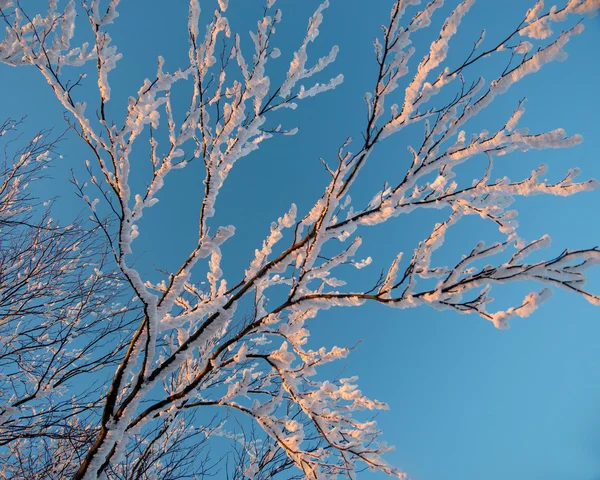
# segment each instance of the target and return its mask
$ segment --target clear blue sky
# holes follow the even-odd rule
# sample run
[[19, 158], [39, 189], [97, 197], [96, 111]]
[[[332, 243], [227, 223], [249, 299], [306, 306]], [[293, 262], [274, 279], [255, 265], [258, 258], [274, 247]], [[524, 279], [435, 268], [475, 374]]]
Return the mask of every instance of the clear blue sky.
[[[377, 417], [388, 442], [398, 448], [386, 458], [418, 480], [567, 480], [600, 480], [600, 311], [579, 298], [558, 290], [531, 318], [513, 320], [511, 330], [501, 332], [477, 317], [427, 309], [393, 310], [374, 305], [323, 312], [312, 324], [314, 343], [349, 345], [362, 341], [347, 360], [331, 366], [331, 372], [359, 376], [362, 391], [389, 404], [390, 410]], [[327, 179], [318, 157], [332, 158], [348, 134], [359, 137], [365, 116], [363, 94], [372, 87], [376, 71], [371, 41], [388, 17], [391, 0], [332, 0], [318, 41], [310, 51], [314, 60], [336, 43], [341, 47], [337, 61], [327, 74], [345, 73], [345, 83], [333, 92], [302, 102], [298, 110], [281, 116], [285, 126], [301, 128], [297, 136], [274, 139], [236, 165], [220, 195], [214, 225], [236, 224], [237, 235], [223, 247], [225, 276], [236, 281], [269, 229], [269, 224], [295, 201], [302, 213], [317, 199]], [[574, 149], [510, 154], [499, 162], [496, 174], [520, 179], [542, 162], [550, 166], [548, 177], [556, 180], [570, 167], [581, 166], [583, 177], [600, 177], [599, 18], [585, 21], [586, 31], [568, 44], [569, 60], [552, 64], [517, 85], [469, 125], [469, 132], [500, 127], [520, 98], [527, 96], [526, 113], [519, 124], [537, 132], [561, 127], [584, 136], [585, 142]], [[107, 111], [117, 119], [123, 117], [127, 97], [135, 93], [145, 77], [154, 75], [157, 55], [164, 55], [168, 71], [183, 65], [187, 56], [186, 1], [161, 2], [124, 2], [111, 33], [123, 57], [112, 75], [113, 96]], [[159, 202], [146, 217], [134, 246], [140, 267], [153, 276], [152, 267], [175, 268], [195, 240], [198, 203], [203, 193], [199, 168], [174, 173]], [[548, 232], [553, 241], [548, 257], [565, 249], [600, 245], [599, 191], [569, 198], [533, 197], [517, 201], [521, 235], [530, 241]], [[4, 116], [30, 115], [27, 129], [55, 127], [56, 132], [63, 129], [62, 111], [41, 78], [34, 70], [2, 68]], [[417, 212], [364, 232], [363, 252], [374, 257], [373, 265], [359, 274], [374, 279], [401, 249], [409, 257], [418, 240], [441, 218], [440, 212]], [[514, 29], [533, 2], [521, 0], [479, 0], [464, 22], [462, 32], [451, 44], [450, 64], [465, 55], [483, 27], [490, 43]], [[370, 160], [352, 197], [358, 201], [369, 199], [386, 178], [392, 182], [408, 164], [407, 144], [422, 132], [419, 126], [383, 143]], [[284, 16], [276, 38], [283, 55], [272, 63], [274, 79], [284, 75], [291, 50], [304, 33], [306, 20], [318, 2], [277, 0]], [[64, 157], [44, 195], [61, 194], [61, 215], [80, 209], [65, 179], [69, 168], [79, 169], [89, 154], [71, 134], [60, 147]], [[454, 259], [471, 249], [478, 240], [498, 238], [493, 227], [471, 217], [450, 232], [437, 260]], [[258, 0], [230, 0], [229, 14], [233, 27], [242, 33], [243, 45], [249, 48], [247, 33], [262, 7]], [[449, 0], [429, 32], [413, 37], [420, 53], [437, 34], [444, 13], [457, 2]], [[529, 284], [496, 290], [497, 306], [506, 307], [509, 300], [523, 297]], [[145, 151], [132, 161], [139, 183], [150, 170]], [[486, 61], [467, 74], [490, 78], [500, 64]], [[185, 90], [173, 97], [180, 114], [185, 112]], [[594, 272], [589, 287], [600, 293], [600, 271]], [[91, 79], [79, 92], [91, 101]], [[209, 13], [212, 2], [203, 2], [203, 10]], [[359, 478], [383, 478], [365, 472]]]

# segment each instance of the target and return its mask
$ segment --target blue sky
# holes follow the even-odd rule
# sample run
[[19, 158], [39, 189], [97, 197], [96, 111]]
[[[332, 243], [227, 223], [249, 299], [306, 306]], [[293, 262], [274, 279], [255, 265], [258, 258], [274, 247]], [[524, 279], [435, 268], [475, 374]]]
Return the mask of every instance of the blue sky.
[[[362, 390], [370, 396], [387, 402], [391, 408], [377, 417], [388, 442], [397, 448], [386, 458], [418, 480], [520, 480], [540, 478], [547, 480], [600, 480], [600, 400], [599, 311], [580, 298], [559, 291], [530, 318], [512, 320], [512, 329], [501, 332], [477, 317], [427, 309], [393, 310], [374, 305], [323, 312], [312, 324], [313, 344], [359, 345], [347, 360], [331, 366], [331, 372], [359, 376]], [[301, 128], [297, 136], [274, 139], [236, 165], [220, 195], [214, 225], [236, 224], [237, 234], [223, 247], [225, 276], [236, 281], [268, 232], [269, 225], [295, 202], [303, 214], [318, 197], [328, 180], [318, 158], [331, 159], [348, 135], [359, 137], [366, 116], [362, 96], [372, 88], [376, 73], [371, 41], [389, 16], [390, 0], [331, 0], [318, 42], [308, 50], [314, 60], [338, 43], [341, 51], [327, 78], [344, 72], [346, 82], [334, 91], [302, 102], [298, 110], [280, 115], [284, 126]], [[538, 132], [561, 127], [584, 136], [584, 143], [572, 149], [511, 154], [498, 163], [496, 174], [520, 179], [542, 162], [550, 166], [548, 177], [556, 180], [570, 167], [581, 166], [583, 178], [600, 178], [599, 77], [600, 19], [585, 20], [586, 31], [567, 45], [568, 61], [550, 65], [519, 83], [467, 126], [469, 132], [500, 127], [521, 98], [527, 97], [526, 112], [520, 124]], [[135, 93], [145, 78], [155, 73], [157, 55], [164, 55], [168, 71], [183, 65], [187, 57], [186, 2], [124, 2], [111, 34], [123, 57], [112, 76], [113, 97], [107, 111], [117, 119], [122, 118], [128, 96]], [[174, 173], [160, 197], [161, 201], [146, 217], [134, 246], [140, 268], [152, 277], [154, 268], [175, 268], [195, 241], [197, 212], [202, 189], [200, 167], [193, 167]], [[518, 200], [520, 234], [530, 241], [548, 232], [554, 242], [545, 255], [551, 257], [565, 248], [583, 248], [600, 244], [600, 224], [597, 213], [600, 191], [568, 198], [534, 197]], [[62, 112], [44, 81], [34, 70], [2, 67], [4, 116], [30, 115], [27, 129], [64, 128]], [[350, 280], [377, 279], [380, 269], [402, 250], [409, 257], [418, 242], [442, 216], [442, 212], [417, 212], [363, 232], [362, 253], [374, 257], [374, 264]], [[483, 27], [489, 44], [515, 28], [532, 2], [479, 0], [466, 18], [460, 33], [451, 44], [450, 66], [466, 55]], [[386, 178], [392, 182], [408, 166], [407, 144], [422, 134], [421, 126], [407, 130], [379, 146], [356, 185], [352, 198], [359, 203], [371, 198]], [[274, 80], [284, 75], [292, 50], [304, 33], [307, 19], [318, 2], [278, 0], [284, 18], [276, 37], [283, 56], [272, 63]], [[65, 179], [70, 168], [80, 169], [89, 152], [70, 134], [59, 149], [64, 156], [42, 195], [61, 195], [59, 216], [66, 218], [81, 209]], [[480, 219], [469, 218], [450, 232], [437, 260], [454, 259], [471, 249], [480, 239], [498, 239], [495, 229]], [[247, 32], [261, 11], [262, 1], [231, 0], [228, 15], [234, 29]], [[431, 28], [413, 38], [418, 52], [424, 53], [454, 1], [448, 1]], [[506, 307], [511, 299], [522, 299], [530, 284], [496, 290], [497, 306]], [[486, 60], [466, 74], [490, 78], [502, 64]], [[136, 180], [142, 184], [149, 168], [145, 152], [139, 152]], [[185, 87], [173, 96], [176, 113], [185, 114]], [[591, 274], [590, 289], [600, 293], [600, 270]], [[81, 97], [93, 103], [91, 81], [80, 89]], [[384, 478], [375, 474], [363, 473], [358, 478]], [[243, 46], [249, 47], [249, 38], [242, 34]], [[210, 11], [211, 2], [204, 2], [203, 11]]]

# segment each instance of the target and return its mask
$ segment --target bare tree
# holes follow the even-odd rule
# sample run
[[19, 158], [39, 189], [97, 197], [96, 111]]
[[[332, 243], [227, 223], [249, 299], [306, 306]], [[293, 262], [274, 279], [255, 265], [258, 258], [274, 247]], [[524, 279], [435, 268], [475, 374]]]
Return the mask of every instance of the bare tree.
[[[317, 39], [327, 1], [318, 6], [283, 81], [273, 85], [266, 70], [281, 53], [272, 43], [283, 14], [268, 0], [252, 36], [253, 52], [242, 52], [240, 36], [232, 32], [226, 15], [228, 1], [221, 0], [201, 32], [199, 1], [190, 0], [188, 22], [189, 62], [173, 73], [165, 73], [160, 56], [157, 71], [129, 100], [125, 121], [111, 120], [109, 76], [121, 58], [106, 28], [116, 19], [119, 1], [84, 0], [80, 9], [91, 25], [91, 43], [72, 46], [78, 8], [73, 0], [62, 10], [52, 1], [46, 14], [30, 15], [16, 2], [2, 0], [0, 11], [7, 27], [0, 58], [11, 66], [34, 65], [66, 111], [70, 126], [90, 149], [96, 164], [87, 164], [89, 187], [76, 183], [105, 237], [120, 274], [144, 311], [122, 357], [118, 346], [87, 369], [120, 361], [90, 408], [75, 409], [70, 421], [86, 437], [69, 457], [60, 432], [54, 446], [32, 445], [31, 457], [44, 450], [55, 459], [51, 476], [81, 478], [182, 478], [219, 472], [233, 478], [273, 478], [295, 466], [304, 478], [351, 477], [364, 466], [403, 478], [404, 474], [381, 458], [389, 450], [369, 412], [387, 408], [384, 403], [364, 397], [353, 378], [323, 380], [315, 376], [321, 365], [347, 356], [350, 348], [310, 348], [308, 321], [325, 309], [375, 302], [398, 308], [425, 306], [475, 314], [503, 329], [513, 316], [529, 316], [550, 294], [549, 287], [560, 287], [600, 305], [600, 298], [583, 288], [585, 270], [600, 261], [599, 249], [566, 250], [556, 258], [536, 262], [528, 261], [529, 254], [548, 245], [548, 237], [527, 242], [518, 235], [510, 203], [514, 197], [541, 194], [566, 196], [596, 188], [596, 181], [575, 182], [575, 169], [554, 185], [542, 179], [543, 166], [518, 182], [491, 176], [495, 160], [510, 151], [569, 147], [582, 141], [580, 135], [569, 136], [561, 129], [533, 134], [517, 126], [525, 110], [521, 102], [499, 130], [467, 134], [464, 126], [515, 83], [563, 56], [566, 44], [584, 29], [579, 17], [594, 14], [600, 6], [598, 0], [569, 0], [546, 11], [539, 0], [501, 41], [485, 44], [483, 33], [459, 65], [445, 66], [449, 43], [475, 0], [458, 3], [409, 78], [412, 34], [427, 27], [443, 1], [395, 0], [382, 34], [374, 42], [378, 76], [372, 91], [366, 94], [367, 118], [360, 141], [345, 140], [332, 160], [322, 161], [331, 180], [312, 208], [299, 216], [295, 204], [271, 225], [267, 237], [246, 266], [243, 278], [225, 281], [220, 267], [222, 246], [235, 232], [234, 227], [217, 224], [216, 200], [233, 166], [275, 135], [293, 135], [296, 129], [272, 123], [275, 110], [295, 108], [306, 99], [334, 88], [344, 80], [340, 74], [323, 83], [306, 83], [333, 63], [339, 48], [309, 64], [306, 50]], [[184, 168], [195, 158], [205, 163], [205, 175], [196, 242], [177, 270], [165, 273], [162, 281], [151, 283], [133, 263], [133, 245], [142, 215], [157, 202], [160, 191], [174, 169]], [[448, 213], [405, 261], [400, 254], [368, 289], [357, 289], [338, 278], [347, 266], [366, 268], [371, 258], [356, 259], [361, 240], [358, 231], [389, 221], [401, 222], [403, 214], [432, 207]], [[416, 122], [423, 125], [424, 135], [408, 148], [413, 162], [400, 178], [392, 178], [368, 205], [353, 205], [350, 195], [354, 182], [379, 143]], [[478, 242], [454, 265], [433, 265], [431, 256], [443, 242], [447, 230], [469, 214], [496, 223], [504, 240], [490, 245]], [[536, 281], [544, 286], [505, 311], [490, 311], [490, 289], [498, 283]], [[97, 115], [75, 97], [74, 85], [84, 86], [87, 61], [96, 64]], [[468, 77], [483, 57], [501, 58], [507, 49], [510, 57], [492, 81]], [[181, 122], [176, 122], [170, 93], [178, 81], [192, 79], [188, 106]], [[476, 157], [486, 159], [487, 169], [470, 183], [458, 182], [453, 169]], [[147, 141], [151, 170], [146, 189], [135, 190], [144, 171], [131, 160]], [[198, 452], [221, 438], [237, 446], [221, 461]], [[39, 435], [50, 435], [55, 425], [36, 426]], [[47, 341], [61, 343], [62, 334], [50, 332]], [[118, 336], [121, 325], [100, 322]], [[566, 21], [566, 29], [554, 35], [553, 26]], [[85, 192], [94, 187], [100, 200], [92, 200]], [[26, 460], [21, 471], [40, 471]], [[107, 212], [111, 221], [105, 222], [98, 209]], [[499, 254], [515, 248], [505, 261]], [[207, 277], [206, 289], [196, 278]]]
[[39, 202], [31, 192], [33, 185], [37, 185], [55, 152], [57, 140], [49, 131], [42, 131], [22, 147], [15, 147], [22, 139], [15, 134], [21, 121], [7, 120], [0, 127], [0, 135], [5, 140], [4, 157], [0, 174], [0, 368], [0, 456], [2, 463], [1, 478], [31, 477], [40, 478], [54, 477], [78, 464], [93, 439], [89, 426], [105, 395], [101, 385], [79, 384], [80, 378], [98, 372], [99, 380], [121, 362], [135, 316], [123, 295], [122, 283], [117, 273], [108, 271], [111, 258], [103, 247], [104, 240], [95, 227], [86, 229], [80, 220], [62, 227], [50, 218], [52, 201]]

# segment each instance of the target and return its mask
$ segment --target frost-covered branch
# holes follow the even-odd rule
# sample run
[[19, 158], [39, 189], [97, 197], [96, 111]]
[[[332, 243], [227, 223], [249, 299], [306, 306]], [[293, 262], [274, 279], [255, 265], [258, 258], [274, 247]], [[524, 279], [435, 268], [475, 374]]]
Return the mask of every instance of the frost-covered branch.
[[[596, 0], [568, 0], [565, 5], [546, 9], [540, 0], [501, 41], [487, 43], [483, 32], [461, 64], [447, 65], [452, 42], [475, 0], [457, 2], [424, 53], [411, 46], [413, 33], [429, 28], [443, 1], [393, 0], [389, 20], [375, 40], [376, 81], [365, 97], [367, 119], [360, 129], [361, 141], [346, 139], [331, 160], [322, 160], [329, 178], [322, 194], [311, 207], [288, 205], [265, 232], [265, 238], [243, 266], [243, 278], [226, 279], [221, 264], [235, 226], [219, 224], [219, 203], [225, 183], [238, 161], [250, 161], [273, 136], [296, 134], [296, 125], [280, 125], [278, 110], [302, 108], [302, 102], [342, 84], [343, 75], [330, 72], [339, 48], [333, 45], [323, 57], [310, 61], [310, 51], [326, 21], [328, 1], [318, 4], [278, 84], [271, 79], [283, 54], [275, 44], [283, 16], [273, 0], [267, 0], [247, 45], [227, 20], [228, 1], [220, 0], [215, 11], [202, 10], [199, 0], [190, 0], [187, 19], [188, 53], [186, 63], [169, 73], [161, 56], [156, 69], [129, 98], [123, 120], [117, 120], [110, 98], [122, 53], [112, 43], [107, 26], [118, 25], [118, 1], [89, 0], [78, 12], [87, 17], [89, 44], [72, 47], [77, 19], [75, 2], [68, 3], [62, 12], [53, 1], [47, 13], [30, 17], [17, 2], [0, 2], [0, 11], [8, 29], [0, 48], [0, 60], [12, 66], [33, 65], [38, 69], [68, 115], [69, 125], [89, 148], [94, 162], [86, 163], [89, 183], [74, 181], [109, 249], [124, 283], [120, 288], [132, 292], [143, 312], [113, 374], [91, 415], [96, 419], [74, 478], [146, 478], [183, 473], [168, 466], [174, 460], [182, 471], [197, 468], [179, 446], [190, 443], [199, 454], [212, 437], [241, 444], [241, 438], [225, 419], [235, 418], [253, 438], [245, 448], [234, 447], [233, 478], [269, 478], [294, 466], [307, 478], [354, 477], [362, 465], [401, 478], [405, 475], [382, 459], [388, 448], [369, 412], [388, 408], [383, 402], [370, 400], [359, 390], [355, 378], [325, 380], [316, 376], [321, 365], [346, 357], [351, 349], [310, 345], [310, 322], [324, 309], [375, 302], [399, 308], [423, 306], [476, 314], [504, 329], [511, 318], [528, 316], [549, 296], [551, 287], [564, 288], [598, 305], [600, 297], [584, 289], [585, 271], [600, 261], [598, 249], [566, 251], [554, 259], [526, 262], [528, 255], [550, 243], [546, 236], [530, 243], [520, 237], [512, 203], [515, 197], [542, 194], [566, 196], [597, 188], [595, 180], [576, 182], [577, 168], [553, 184], [544, 179], [544, 165], [523, 179], [493, 178], [493, 165], [515, 150], [566, 148], [582, 142], [579, 135], [568, 136], [562, 128], [533, 134], [520, 126], [525, 112], [523, 100], [495, 132], [475, 128], [476, 116], [516, 83], [553, 61], [564, 60], [567, 44], [584, 30], [581, 15], [593, 15], [600, 6]], [[135, 239], [143, 233], [140, 220], [159, 200], [173, 170], [188, 168], [192, 162], [205, 166], [193, 248], [181, 255], [181, 263], [158, 280], [134, 265]], [[410, 255], [399, 254], [368, 289], [357, 289], [344, 271], [349, 267], [370, 270], [371, 256], [360, 257], [360, 230], [387, 222], [403, 222], [402, 215], [431, 207], [447, 213]], [[417, 123], [423, 126], [423, 138], [408, 147], [409, 166], [396, 179], [391, 175], [367, 205], [354, 205], [351, 196], [363, 169], [382, 141]], [[497, 225], [502, 240], [490, 245], [479, 243], [455, 265], [434, 265], [435, 252], [443, 246], [446, 231], [470, 214]], [[490, 309], [490, 290], [500, 283], [538, 282], [545, 286], [502, 312]], [[501, 66], [491, 79], [470, 77], [481, 58], [499, 58]], [[93, 89], [97, 116], [75, 97], [74, 85]], [[481, 165], [479, 174], [465, 182], [454, 170], [466, 161]], [[150, 168], [139, 167], [132, 152], [147, 150]], [[90, 86], [80, 66], [95, 63], [96, 79]], [[170, 95], [176, 90], [187, 94], [184, 113]], [[554, 35], [552, 26], [564, 21], [565, 29]], [[213, 468], [203, 459], [198, 471]], [[90, 188], [100, 199], [90, 199]], [[413, 67], [410, 58], [421, 55]]]

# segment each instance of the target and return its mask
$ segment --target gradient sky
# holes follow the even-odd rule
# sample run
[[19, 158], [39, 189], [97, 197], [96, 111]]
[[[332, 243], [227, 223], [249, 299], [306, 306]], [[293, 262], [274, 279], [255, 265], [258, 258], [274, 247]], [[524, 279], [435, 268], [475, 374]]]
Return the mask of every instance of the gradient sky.
[[[600, 480], [600, 310], [575, 296], [556, 290], [553, 298], [527, 319], [514, 318], [511, 330], [500, 331], [478, 317], [429, 309], [393, 310], [376, 305], [325, 311], [312, 323], [313, 343], [349, 345], [362, 341], [346, 361], [331, 365], [332, 374], [358, 375], [363, 392], [391, 406], [377, 418], [387, 441], [397, 447], [386, 459], [419, 480]], [[359, 137], [366, 116], [362, 96], [372, 88], [376, 72], [371, 41], [390, 14], [391, 0], [332, 0], [318, 41], [308, 50], [314, 60], [336, 43], [341, 47], [337, 61], [320, 81], [344, 72], [346, 82], [334, 91], [302, 102], [297, 110], [280, 116], [285, 127], [300, 127], [298, 135], [270, 140], [259, 151], [237, 163], [220, 195], [213, 225], [236, 224], [237, 234], [223, 247], [225, 277], [236, 281], [277, 216], [283, 215], [294, 201], [302, 214], [317, 199], [328, 180], [318, 158], [331, 159], [348, 135]], [[526, 112], [520, 123], [534, 133], [564, 127], [569, 134], [582, 133], [585, 143], [573, 149], [509, 154], [496, 163], [496, 176], [524, 177], [540, 163], [549, 165], [548, 179], [558, 179], [570, 167], [581, 166], [583, 178], [600, 177], [600, 94], [600, 19], [586, 19], [586, 31], [567, 45], [568, 61], [552, 64], [522, 81], [469, 124], [467, 133], [500, 127], [521, 98], [527, 96]], [[169, 72], [184, 64], [187, 56], [186, 1], [159, 2], [122, 1], [121, 13], [110, 33], [123, 56], [112, 76], [113, 97], [107, 111], [117, 119], [123, 117], [127, 97], [135, 93], [145, 77], [154, 75], [157, 55], [164, 55]], [[173, 173], [156, 206], [146, 215], [134, 247], [141, 270], [156, 278], [152, 268], [175, 268], [195, 241], [197, 212], [202, 192], [201, 169], [193, 167]], [[543, 255], [553, 257], [563, 249], [600, 245], [599, 191], [569, 198], [533, 197], [517, 201], [521, 236], [530, 241], [548, 232], [554, 243]], [[445, 212], [417, 212], [363, 232], [362, 254], [374, 257], [373, 265], [350, 278], [356, 282], [375, 281], [381, 268], [403, 250], [407, 257]], [[41, 77], [33, 70], [2, 67], [4, 116], [30, 115], [25, 131], [53, 127], [57, 133], [63, 129], [62, 111]], [[533, 0], [479, 0], [466, 18], [458, 36], [451, 44], [450, 66], [466, 55], [483, 27], [487, 30], [485, 47], [514, 29]], [[372, 197], [386, 178], [392, 182], [404, 171], [410, 158], [405, 146], [423, 133], [418, 125], [383, 143], [370, 159], [352, 196], [358, 205]], [[277, 0], [284, 17], [275, 39], [283, 55], [271, 63], [274, 81], [284, 75], [293, 47], [298, 44], [317, 1]], [[89, 154], [71, 134], [59, 147], [64, 156], [42, 195], [60, 195], [59, 212], [66, 219], [81, 208], [65, 179], [70, 168], [79, 169]], [[469, 217], [449, 232], [445, 246], [433, 258], [441, 264], [470, 250], [480, 240], [499, 239], [495, 228], [482, 220]], [[259, 0], [231, 0], [228, 15], [235, 31], [247, 32], [262, 9]], [[457, 2], [448, 0], [430, 30], [413, 37], [417, 51], [412, 66], [435, 37], [445, 13]], [[497, 308], [506, 308], [510, 301], [521, 300], [532, 285], [516, 285], [495, 290]], [[468, 79], [480, 74], [489, 79], [502, 64], [486, 60], [466, 73]], [[140, 185], [149, 171], [146, 153], [140, 150], [132, 161]], [[173, 96], [176, 112], [185, 113], [187, 85]], [[93, 101], [91, 80], [80, 89], [81, 98]], [[600, 271], [591, 274], [590, 289], [600, 293]], [[481, 163], [475, 160], [463, 172], [480, 172]], [[358, 478], [375, 479], [383, 476], [365, 472]], [[213, 3], [203, 1], [203, 11], [209, 12]], [[248, 49], [249, 37], [242, 35], [243, 45]]]

